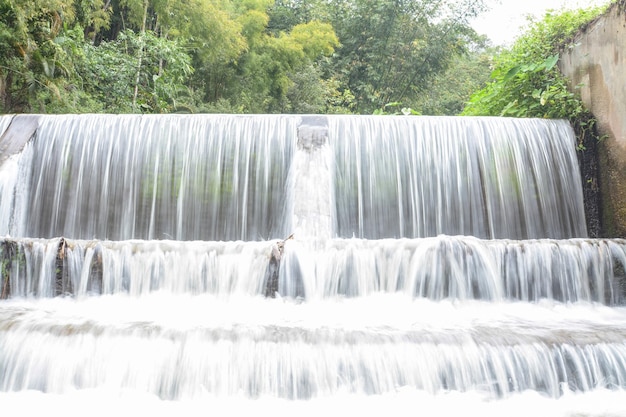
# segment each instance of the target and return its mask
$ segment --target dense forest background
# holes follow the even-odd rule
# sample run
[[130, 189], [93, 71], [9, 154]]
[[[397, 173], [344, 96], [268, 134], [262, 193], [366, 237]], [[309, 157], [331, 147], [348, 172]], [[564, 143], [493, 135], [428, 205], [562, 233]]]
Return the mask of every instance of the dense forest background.
[[471, 20], [486, 10], [486, 0], [0, 0], [0, 113], [191, 113], [210, 112], [233, 113], [338, 113], [348, 114], [397, 113], [435, 115], [493, 115], [527, 117], [579, 118], [585, 110], [556, 67], [560, 51], [572, 36], [609, 6], [547, 14], [542, 21], [530, 22], [527, 32], [508, 48], [494, 48], [470, 27]]
[[74, 113], [97, 112], [121, 113], [208, 112], [248, 113], [346, 113], [369, 114], [381, 110], [393, 112], [408, 108], [423, 114], [459, 114], [470, 95], [488, 80], [490, 71], [486, 40], [475, 33], [468, 22], [486, 8], [483, 0], [125, 0], [0, 0], [0, 111], [4, 113]]

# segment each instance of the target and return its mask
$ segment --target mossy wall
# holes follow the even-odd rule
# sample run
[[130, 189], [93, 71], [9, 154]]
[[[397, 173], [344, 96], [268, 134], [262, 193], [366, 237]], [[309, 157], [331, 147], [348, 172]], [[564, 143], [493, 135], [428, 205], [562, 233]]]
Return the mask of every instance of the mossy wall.
[[559, 64], [561, 70], [571, 81], [572, 88], [578, 88], [585, 104], [597, 119], [599, 133], [605, 137], [598, 145], [600, 203], [601, 235], [605, 237], [626, 237], [626, 76], [626, 0], [622, 0], [612, 5], [606, 13], [584, 28], [563, 52]]

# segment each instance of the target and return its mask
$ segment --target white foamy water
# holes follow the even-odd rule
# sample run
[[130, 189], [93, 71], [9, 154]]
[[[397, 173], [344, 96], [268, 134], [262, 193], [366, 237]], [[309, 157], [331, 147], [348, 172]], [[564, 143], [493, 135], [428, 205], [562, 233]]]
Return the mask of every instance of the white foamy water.
[[251, 400], [243, 396], [223, 399], [211, 397], [182, 401], [165, 401], [142, 392], [125, 390], [120, 392], [106, 389], [74, 391], [65, 395], [46, 394], [34, 391], [14, 393], [0, 393], [0, 401], [8, 410], [15, 410], [22, 415], [44, 415], [53, 410], [61, 410], [67, 417], [124, 415], [183, 416], [217, 416], [270, 415], [279, 417], [332, 415], [353, 415], [434, 416], [526, 417], [531, 416], [554, 417], [626, 417], [626, 392], [601, 390], [584, 393], [569, 393], [558, 399], [548, 398], [533, 392], [524, 392], [508, 398], [493, 401], [485, 399], [480, 393], [464, 393], [450, 392], [434, 395], [419, 391], [402, 388], [393, 393], [373, 396], [342, 394], [331, 397], [300, 401], [295, 401], [264, 397]]
[[225, 398], [241, 395], [249, 398], [318, 399], [343, 393], [353, 395], [389, 395], [404, 387], [435, 395], [451, 391], [480, 392], [492, 401], [531, 389], [557, 399], [569, 390], [582, 391], [626, 386], [625, 309], [586, 303], [567, 305], [547, 301], [541, 304], [466, 302], [417, 300], [401, 295], [380, 294], [353, 299], [337, 298], [314, 302], [256, 297], [177, 296], [165, 292], [137, 298], [119, 294], [75, 300], [70, 298], [4, 301], [0, 307], [0, 387], [3, 392], [35, 390], [58, 394], [71, 394], [74, 390], [95, 389], [139, 390], [165, 400], [193, 400], [207, 396]]
[[[599, 239], [537, 240], [516, 241], [506, 240], [485, 240], [461, 236], [439, 236], [434, 238], [369, 240], [357, 239], [333, 239], [319, 242], [313, 247], [306, 241], [287, 240], [284, 245], [277, 289], [281, 295], [311, 300], [339, 296], [358, 297], [382, 291], [432, 299], [466, 299], [536, 301], [548, 299], [566, 302], [592, 301], [617, 305], [624, 299], [618, 276], [626, 265], [626, 241]], [[99, 241], [77, 241], [66, 239], [6, 239], [0, 246], [0, 256], [4, 257], [12, 295], [17, 296], [51, 296], [69, 293], [79, 296], [94, 294], [124, 292], [135, 296], [164, 290], [178, 293], [223, 295], [264, 294], [268, 278], [268, 265], [276, 241], [263, 242]]]
[[157, 116], [41, 116], [35, 139], [21, 155], [0, 166], [0, 233], [15, 235], [0, 239], [0, 408], [21, 415], [112, 415], [339, 415], [626, 416], [626, 311], [623, 284], [626, 261], [626, 240], [586, 238], [573, 131], [566, 121], [483, 118], [396, 118], [392, 117], [179, 115]]
[[329, 117], [329, 138], [335, 152], [335, 193], [337, 201], [337, 234], [342, 237], [356, 236], [370, 239], [435, 236], [440, 234], [471, 235], [482, 238], [508, 238], [513, 239], [586, 237], [582, 191], [575, 150], [575, 136], [568, 122], [562, 120], [444, 117]]
[[[511, 239], [586, 237], [581, 182], [576, 159], [574, 132], [566, 120], [492, 118], [335, 116], [319, 116], [314, 122], [328, 141], [321, 152], [296, 152], [299, 131], [314, 116], [264, 115], [65, 115], [41, 117], [33, 147], [33, 157], [22, 161], [29, 168], [27, 177], [19, 177], [25, 188], [24, 202], [14, 215], [24, 220], [6, 232], [18, 237], [92, 239], [262, 240], [284, 238], [294, 231], [285, 227], [316, 230], [325, 236], [377, 238], [419, 238], [442, 234]], [[294, 158], [301, 176], [287, 180]], [[285, 206], [290, 204], [294, 213], [284, 213]]]

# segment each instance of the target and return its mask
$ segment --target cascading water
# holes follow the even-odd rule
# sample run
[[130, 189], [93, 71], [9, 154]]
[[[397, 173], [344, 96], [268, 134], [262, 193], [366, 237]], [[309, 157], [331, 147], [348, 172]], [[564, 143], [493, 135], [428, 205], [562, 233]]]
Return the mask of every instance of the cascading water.
[[572, 146], [572, 135], [564, 121], [529, 120], [517, 121], [492, 118], [472, 119], [448, 117], [444, 118], [397, 119], [344, 117], [331, 119], [330, 135], [334, 138], [337, 171], [335, 189], [338, 201], [338, 235], [343, 237], [384, 238], [436, 236], [440, 234], [513, 239], [586, 237], [580, 177], [576, 172], [576, 156]]
[[14, 223], [4, 232], [16, 236], [31, 236], [45, 238], [64, 236], [79, 239], [94, 239], [256, 240], [269, 239], [282, 236], [281, 212], [284, 202], [286, 176], [293, 153], [293, 142], [284, 138], [295, 136], [295, 119], [280, 117], [242, 117], [232, 118], [169, 116], [114, 116], [91, 115], [71, 117], [42, 117], [36, 139], [21, 163], [31, 171], [19, 180], [26, 188], [20, 203], [29, 209], [14, 214]]
[[[322, 413], [391, 413], [395, 415], [626, 415], [626, 310], [623, 306], [626, 240], [587, 239], [573, 132], [565, 121], [492, 118], [220, 115], [186, 116], [39, 116], [35, 137], [16, 155], [4, 155], [0, 176], [0, 334], [0, 404], [27, 414], [62, 407], [64, 414], [131, 412], [187, 415], [261, 413], [276, 415], [318, 415]], [[10, 129], [12, 116], [0, 117], [0, 130]]]

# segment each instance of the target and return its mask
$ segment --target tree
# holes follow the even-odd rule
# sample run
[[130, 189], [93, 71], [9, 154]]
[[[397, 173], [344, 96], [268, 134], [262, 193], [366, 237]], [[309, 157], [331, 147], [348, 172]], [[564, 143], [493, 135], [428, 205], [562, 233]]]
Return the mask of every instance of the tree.
[[486, 85], [490, 78], [493, 49], [489, 48], [474, 50], [460, 56], [454, 57], [446, 71], [433, 77], [428, 88], [415, 98], [413, 108], [425, 115], [458, 115], [463, 111], [472, 94]]
[[[332, 54], [339, 43], [331, 25], [317, 21], [297, 24], [288, 32], [272, 33], [265, 30], [270, 17], [266, 15], [263, 25], [255, 25], [256, 32], [246, 31], [250, 46], [249, 50], [243, 55], [237, 64], [237, 81], [230, 90], [230, 98], [241, 104], [245, 112], [308, 112], [313, 109], [322, 110], [325, 98], [308, 94], [297, 94], [297, 90], [317, 91], [322, 94], [333, 94], [324, 82], [316, 62]], [[307, 100], [307, 102], [297, 102], [293, 100]]]
[[422, 93], [428, 89], [433, 76], [446, 70], [452, 58], [464, 52], [469, 44], [476, 38], [475, 32], [469, 27], [468, 19], [480, 13], [485, 8], [481, 0], [470, 0], [459, 2], [450, 2], [430, 0], [353, 0], [349, 1], [331, 0], [328, 5], [332, 10], [332, 24], [338, 35], [341, 46], [332, 62], [331, 72], [337, 75], [344, 91], [350, 91], [356, 98], [356, 110], [360, 113], [369, 113], [391, 102], [401, 102], [411, 106]]
[[75, 104], [85, 105], [87, 99], [80, 88], [80, 76], [75, 72], [73, 56], [57, 41], [66, 37], [64, 33], [76, 24], [99, 29], [107, 25], [110, 15], [101, 0], [86, 2], [76, 2], [69, 0], [1, 0], [0, 5], [0, 90], [0, 108], [3, 112], [56, 111], [63, 112], [76, 111]]
[[[98, 46], [84, 45], [84, 58], [81, 62], [81, 71], [85, 78], [84, 90], [102, 104], [104, 111], [119, 113], [140, 112], [156, 113], [176, 111], [181, 106], [187, 108], [189, 105], [186, 99], [188, 95], [186, 84], [192, 72], [191, 58], [178, 42], [159, 37], [150, 31], [138, 34], [128, 30], [120, 33], [117, 40], [104, 42]], [[140, 57], [138, 50], [142, 50]]]
[[29, 110], [29, 102], [43, 90], [52, 95], [60, 95], [60, 89], [57, 83], [57, 76], [64, 70], [57, 58], [53, 40], [62, 28], [62, 16], [66, 15], [73, 19], [73, 9], [71, 3], [60, 0], [47, 2], [39, 1], [13, 1], [3, 0], [0, 4], [0, 80], [0, 104], [4, 112], [20, 112]]
[[335, 113], [358, 112], [365, 113], [393, 101], [402, 101], [408, 106], [422, 103], [435, 76], [445, 70], [455, 55], [464, 52], [476, 36], [466, 23], [468, 18], [480, 10], [483, 0], [352, 0], [39, 0], [0, 0], [0, 107], [4, 112], [151, 112], [192, 111]]
[[511, 48], [503, 51], [494, 58], [494, 69], [491, 75], [491, 81], [482, 89], [473, 94], [463, 113], [467, 115], [486, 115], [524, 117], [560, 118], [576, 119], [586, 111], [577, 95], [569, 90], [567, 81], [561, 74], [557, 66], [559, 51], [580, 28], [604, 11], [604, 6], [585, 9], [547, 13], [541, 21], [531, 22], [527, 32], [517, 39]]

